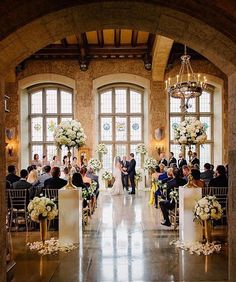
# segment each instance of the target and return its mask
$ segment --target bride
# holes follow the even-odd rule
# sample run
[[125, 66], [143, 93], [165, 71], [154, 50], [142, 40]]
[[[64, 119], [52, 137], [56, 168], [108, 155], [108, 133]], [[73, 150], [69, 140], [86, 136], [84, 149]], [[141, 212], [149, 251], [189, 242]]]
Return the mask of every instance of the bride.
[[119, 156], [118, 156], [114, 158], [113, 169], [113, 175], [115, 179], [115, 181], [112, 188], [111, 189], [110, 193], [113, 195], [117, 195], [124, 194], [123, 186], [122, 181], [122, 175], [121, 160]]

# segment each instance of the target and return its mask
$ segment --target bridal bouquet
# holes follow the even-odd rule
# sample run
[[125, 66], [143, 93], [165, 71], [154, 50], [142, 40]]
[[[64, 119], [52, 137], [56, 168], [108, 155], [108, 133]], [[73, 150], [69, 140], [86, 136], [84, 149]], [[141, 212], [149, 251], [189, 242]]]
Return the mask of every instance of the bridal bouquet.
[[173, 124], [174, 136], [174, 138], [175, 142], [181, 144], [179, 145], [183, 145], [204, 144], [207, 139], [206, 130], [207, 126], [206, 125], [202, 123], [194, 117], [186, 117], [184, 121], [183, 121], [179, 124]]
[[147, 158], [145, 161], [144, 165], [144, 169], [148, 171], [150, 171], [155, 170], [155, 169], [158, 164], [156, 160], [152, 158]]
[[112, 175], [109, 171], [105, 171], [102, 175], [102, 180], [112, 180]]
[[144, 154], [143, 155], [147, 153], [147, 149], [145, 144], [143, 143], [139, 143], [141, 144], [137, 144], [136, 151], [137, 154], [142, 154], [140, 155]]
[[213, 219], [214, 220], [218, 220], [222, 217], [223, 211], [218, 201], [217, 201], [215, 196], [205, 196], [197, 202], [194, 208], [194, 216], [196, 220], [201, 220], [201, 221]]
[[108, 152], [108, 150], [106, 144], [102, 143], [98, 144], [97, 148], [97, 152], [103, 155], [107, 154]]
[[100, 170], [102, 166], [101, 162], [97, 159], [95, 158], [93, 158], [89, 160], [88, 165], [90, 167], [95, 171], [99, 171]]
[[51, 199], [44, 197], [38, 198], [40, 197], [34, 197], [34, 199], [28, 204], [28, 208], [29, 214], [32, 220], [38, 222], [41, 220], [45, 219], [49, 220], [53, 220], [58, 214], [57, 206], [56, 205]]
[[63, 145], [69, 148], [77, 147], [78, 148], [85, 144], [87, 138], [82, 127], [81, 128], [81, 123], [75, 120], [66, 120], [68, 121], [63, 121], [55, 128], [54, 132], [54, 136], [55, 142], [57, 147], [61, 149]]

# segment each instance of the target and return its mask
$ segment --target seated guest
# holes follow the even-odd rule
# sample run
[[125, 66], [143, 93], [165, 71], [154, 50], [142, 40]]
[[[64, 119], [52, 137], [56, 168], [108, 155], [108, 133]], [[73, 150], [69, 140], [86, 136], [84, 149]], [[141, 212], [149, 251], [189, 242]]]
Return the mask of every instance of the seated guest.
[[20, 177], [16, 175], [16, 169], [14, 165], [9, 165], [8, 168], [8, 175], [6, 176], [6, 180], [10, 182], [12, 184], [17, 181], [20, 180]]
[[192, 165], [198, 164], [197, 165], [199, 166], [200, 165], [200, 161], [199, 160], [197, 157], [197, 153], [195, 152], [192, 153], [192, 157], [191, 161]]
[[35, 197], [35, 193], [37, 185], [39, 184], [38, 177], [38, 171], [34, 169], [32, 170], [31, 170], [28, 176], [27, 181], [27, 182], [31, 184], [32, 186], [30, 190], [29, 198], [30, 200], [34, 198]]
[[209, 183], [211, 179], [213, 179], [214, 174], [213, 170], [209, 169], [211, 168], [209, 163], [205, 163], [204, 166], [204, 173], [203, 171], [200, 175], [200, 179], [204, 180], [206, 185], [208, 186]]
[[169, 153], [169, 159], [168, 164], [169, 168], [172, 164], [176, 164], [177, 162], [176, 158], [174, 157], [174, 153], [172, 152]]
[[[86, 189], [84, 190], [88, 191], [88, 187], [83, 183], [82, 177], [80, 173], [77, 172], [73, 174], [72, 179], [72, 184], [79, 188]], [[90, 198], [89, 195], [87, 199], [83, 199], [83, 208], [87, 208], [85, 207], [89, 204], [87, 204], [87, 200], [91, 199]]]
[[60, 177], [63, 179], [67, 181], [68, 181], [69, 174], [69, 170], [68, 167], [64, 167], [63, 171], [63, 175]]
[[13, 189], [26, 189], [27, 191], [27, 204], [29, 201], [29, 196], [30, 190], [32, 186], [33, 185], [28, 182], [27, 181], [28, 175], [28, 171], [26, 169], [22, 169], [20, 172], [20, 180], [17, 181], [12, 184]]
[[51, 173], [52, 177], [47, 179], [44, 183], [44, 187], [47, 189], [59, 189], [63, 187], [67, 184], [67, 181], [61, 178], [60, 177], [60, 168], [56, 166], [52, 168]]
[[193, 178], [193, 184], [197, 186], [198, 187], [203, 188], [205, 187], [205, 183], [204, 181], [200, 179], [200, 171], [197, 169], [192, 169], [191, 172], [191, 174]]
[[187, 165], [183, 165], [182, 167], [182, 171], [183, 179], [187, 180], [185, 181], [187, 182], [188, 181], [188, 177], [191, 172], [188, 166]]
[[49, 165], [45, 165], [47, 166], [44, 166], [42, 170], [44, 172], [39, 176], [38, 180], [38, 184], [36, 188], [35, 195], [35, 196], [39, 196], [42, 192], [44, 187], [44, 183], [47, 179], [51, 178], [51, 167]]
[[209, 185], [207, 186], [212, 187], [228, 187], [228, 179], [226, 175], [226, 171], [224, 166], [222, 165], [218, 165], [216, 169], [216, 177], [210, 180]]
[[27, 167], [27, 170], [29, 174], [32, 170], [36, 170], [37, 169], [36, 165], [31, 165]]
[[175, 205], [175, 200], [170, 198], [170, 192], [174, 190], [174, 188], [177, 188], [186, 184], [186, 180], [183, 179], [182, 180], [180, 171], [177, 169], [176, 168], [173, 172], [173, 179], [167, 182], [167, 196], [166, 200], [161, 200], [160, 202], [160, 206], [163, 216], [164, 221], [160, 223], [163, 225], [170, 227], [171, 225], [171, 224], [169, 217], [169, 210], [170, 210], [174, 209]]
[[161, 153], [160, 155], [160, 159], [158, 163], [158, 165], [163, 164], [166, 166], [168, 165], [166, 164], [168, 164], [166, 159], [165, 158], [165, 153]]
[[89, 187], [91, 183], [91, 179], [86, 176], [87, 170], [88, 169], [84, 166], [82, 167], [81, 167], [80, 171], [82, 178], [84, 184], [88, 187]]
[[35, 165], [37, 167], [42, 167], [42, 163], [39, 159], [39, 155], [38, 154], [34, 154], [33, 160], [31, 161], [31, 165]]

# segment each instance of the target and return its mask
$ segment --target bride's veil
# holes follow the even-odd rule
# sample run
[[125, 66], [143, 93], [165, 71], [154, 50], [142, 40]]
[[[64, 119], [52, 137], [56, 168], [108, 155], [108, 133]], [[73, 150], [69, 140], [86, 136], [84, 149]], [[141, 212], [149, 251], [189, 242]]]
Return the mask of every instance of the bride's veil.
[[117, 155], [114, 159], [113, 164], [113, 172], [114, 174], [117, 170], [117, 166], [121, 161], [120, 157], [118, 156]]

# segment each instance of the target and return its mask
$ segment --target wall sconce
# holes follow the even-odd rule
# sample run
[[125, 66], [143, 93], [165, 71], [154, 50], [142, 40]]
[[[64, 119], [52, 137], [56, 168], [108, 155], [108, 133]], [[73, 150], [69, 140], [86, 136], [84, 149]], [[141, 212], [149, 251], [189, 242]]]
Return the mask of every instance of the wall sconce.
[[8, 155], [11, 156], [13, 156], [13, 146], [12, 145], [8, 145], [7, 152], [8, 150]]
[[159, 156], [162, 152], [164, 152], [164, 146], [158, 145], [157, 144], [156, 149]]

